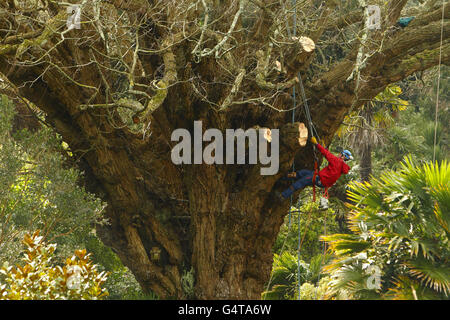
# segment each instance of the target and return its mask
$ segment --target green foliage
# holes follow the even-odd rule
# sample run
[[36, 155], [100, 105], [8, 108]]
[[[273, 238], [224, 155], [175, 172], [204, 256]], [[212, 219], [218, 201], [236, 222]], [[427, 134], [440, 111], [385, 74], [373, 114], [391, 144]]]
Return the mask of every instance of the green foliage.
[[[274, 261], [269, 286], [266, 291], [262, 294], [263, 299], [296, 299], [298, 296], [298, 256], [297, 256], [299, 241], [301, 242], [300, 253], [300, 281], [302, 285], [307, 282], [313, 284], [317, 283], [322, 275], [323, 267], [331, 258], [329, 255], [324, 255], [323, 243], [319, 240], [321, 235], [336, 232], [339, 228], [334, 218], [334, 210], [331, 208], [324, 210], [319, 209], [319, 201], [312, 202], [312, 195], [307, 193], [299, 200], [305, 203], [298, 208], [294, 207], [291, 208], [291, 216], [287, 215], [274, 245]], [[300, 236], [299, 233], [299, 223], [300, 225]]]
[[17, 132], [12, 136], [11, 129], [14, 112], [12, 104], [3, 95], [0, 102], [2, 111], [2, 117], [0, 123], [0, 191], [0, 261], [7, 259], [10, 263], [14, 263], [11, 258], [17, 256], [20, 249], [20, 240], [27, 231], [31, 230], [40, 229], [43, 237], [50, 241], [56, 240], [60, 248], [58, 253], [63, 255], [73, 251], [75, 246], [65, 235], [87, 234], [91, 231], [95, 223], [105, 223], [101, 214], [103, 207], [101, 201], [76, 184], [81, 174], [77, 170], [66, 168], [62, 154], [61, 140], [49, 130], [45, 128], [34, 133], [25, 130]]
[[116, 300], [154, 300], [157, 298], [153, 295], [145, 295], [142, 291], [134, 276], [128, 268], [124, 266], [117, 255], [110, 248], [105, 246], [94, 234], [90, 233], [82, 239], [76, 239], [75, 243], [84, 243], [87, 250], [93, 254], [92, 261], [98, 265], [99, 270], [106, 271], [110, 274], [105, 284], [105, 286], [109, 293], [107, 299]]
[[194, 286], [195, 278], [194, 274], [194, 270], [192, 267], [189, 271], [185, 271], [182, 276], [181, 280], [182, 286], [185, 296], [187, 299], [192, 298], [195, 296]]
[[[410, 297], [417, 299], [447, 299], [450, 288], [449, 258], [450, 192], [449, 186], [450, 176], [450, 165], [445, 161], [433, 164], [428, 163], [418, 166], [409, 158], [405, 158], [399, 171], [387, 171], [378, 179], [373, 179], [371, 183], [352, 183], [348, 197], [355, 203], [350, 206], [349, 224], [353, 234], [336, 234], [323, 237], [330, 245], [330, 249], [336, 257], [326, 269], [332, 277], [330, 284], [332, 295], [342, 291], [355, 299], [404, 299]], [[374, 274], [369, 271], [375, 267], [379, 270], [380, 284], [378, 288], [369, 288], [369, 283]]]
[[321, 279], [322, 275], [323, 277], [323, 272], [324, 266], [328, 264], [332, 257], [331, 255], [327, 254], [319, 254], [313, 257], [312, 257], [310, 262], [308, 266], [308, 276], [306, 280], [307, 281], [313, 284], [317, 284]]
[[403, 92], [400, 86], [392, 84], [385, 88], [385, 90], [381, 92], [371, 101], [369, 101], [358, 110], [346, 116], [341, 127], [337, 131], [337, 137], [349, 139], [352, 145], [357, 148], [363, 143], [369, 143], [372, 145], [376, 145], [382, 142], [384, 138], [382, 137], [385, 129], [393, 126], [394, 122], [394, 115], [399, 111], [403, 111], [407, 109], [409, 102], [400, 98], [400, 96]]
[[[376, 152], [376, 157], [378, 161], [380, 169], [397, 167], [401, 159], [411, 153], [416, 160], [429, 161], [433, 159], [434, 145], [436, 107], [437, 75], [438, 68], [433, 68], [428, 71], [405, 80], [400, 84], [403, 89], [405, 94], [410, 102], [410, 108], [398, 114], [396, 121], [396, 126], [389, 128], [387, 134], [388, 140], [386, 144]], [[449, 100], [448, 92], [449, 88], [449, 82], [447, 80], [450, 74], [450, 68], [446, 66], [442, 66], [437, 120], [436, 151], [436, 160], [441, 161], [450, 157], [450, 128], [447, 123], [450, 123]]]
[[23, 266], [17, 265], [15, 267], [6, 265], [0, 270], [0, 274], [4, 277], [4, 281], [0, 282], [0, 299], [5, 300], [95, 300], [104, 298], [108, 293], [102, 286], [105, 282], [108, 274], [104, 272], [98, 272], [97, 267], [90, 260], [90, 254], [86, 254], [86, 250], [76, 250], [74, 255], [70, 258], [67, 258], [63, 266], [52, 264], [52, 260], [56, 249], [56, 244], [47, 244], [43, 241], [43, 237], [39, 235], [39, 230], [32, 235], [26, 234], [23, 241], [26, 246], [23, 259], [25, 263]]
[[58, 248], [54, 253], [55, 259], [60, 260], [70, 255], [78, 248], [84, 248], [93, 253], [92, 261], [97, 265], [100, 272], [109, 272], [110, 274], [104, 285], [110, 293], [108, 299], [147, 299], [156, 297], [143, 294], [139, 285], [129, 269], [125, 267], [115, 253], [101, 242], [95, 233], [95, 225], [107, 223], [102, 214], [104, 203], [78, 185], [83, 174], [74, 168], [69, 169], [66, 162], [72, 155], [66, 144], [51, 130], [45, 127], [36, 132], [16, 131], [13, 135], [12, 126], [14, 115], [14, 107], [6, 96], [0, 96], [0, 108], [2, 112], [0, 116], [0, 265], [6, 263], [13, 265], [20, 262], [19, 257], [22, 250], [22, 238], [32, 230], [40, 229], [43, 240], [56, 243]]
[[[298, 257], [290, 252], [286, 251], [279, 255], [275, 253], [270, 285], [267, 291], [263, 292], [262, 297], [264, 299], [280, 300], [283, 299], [298, 299]], [[320, 254], [311, 259], [311, 263], [306, 263], [300, 259], [300, 276], [301, 288], [308, 288], [316, 284], [321, 287], [320, 292], [324, 291], [325, 285], [329, 281], [324, 281], [320, 278], [322, 273], [323, 268], [331, 258], [328, 254], [324, 256]], [[320, 297], [324, 295], [321, 292]]]
[[[320, 280], [317, 286], [315, 286], [311, 283], [307, 282], [303, 284], [302, 285], [300, 289], [300, 300], [323, 300], [327, 299], [326, 293], [328, 288], [329, 283], [331, 279], [330, 277], [325, 277], [321, 279]], [[297, 296], [293, 298], [299, 297], [298, 296], [298, 292], [297, 294], [296, 292]]]
[[[272, 273], [272, 277], [269, 290], [263, 292], [262, 297], [264, 299], [276, 300], [287, 299], [294, 296], [298, 285], [298, 266], [297, 257], [287, 251], [286, 251], [279, 255], [275, 254]], [[308, 276], [309, 271], [308, 269], [308, 265], [301, 261], [300, 262], [300, 281], [305, 282]]]
[[334, 210], [331, 208], [324, 210], [319, 209], [319, 201], [314, 202], [308, 201], [308, 196], [301, 200], [306, 203], [299, 208], [291, 207], [291, 220], [289, 223], [289, 215], [285, 216], [285, 221], [281, 228], [273, 249], [274, 252], [280, 254], [281, 249], [289, 251], [292, 253], [297, 251], [299, 239], [299, 223], [298, 218], [300, 214], [300, 237], [303, 241], [301, 247], [301, 258], [305, 261], [310, 261], [312, 257], [322, 253], [322, 246], [319, 240], [320, 236], [327, 232], [335, 232], [339, 229], [334, 218]]

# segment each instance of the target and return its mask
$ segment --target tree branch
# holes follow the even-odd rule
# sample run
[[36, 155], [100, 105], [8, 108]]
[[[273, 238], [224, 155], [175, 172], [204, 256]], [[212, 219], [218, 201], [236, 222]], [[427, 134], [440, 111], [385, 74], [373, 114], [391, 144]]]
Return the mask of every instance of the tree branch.
[[[265, 54], [263, 50], [257, 51], [256, 56], [258, 60], [256, 70], [256, 82], [259, 87], [264, 90], [284, 90], [291, 87], [299, 82], [298, 77], [294, 77], [286, 82], [280, 83], [275, 84], [266, 80], [267, 73], [269, 72], [269, 66], [271, 46], [269, 48]], [[278, 71], [281, 72], [281, 70]]]
[[287, 48], [285, 54], [285, 65], [287, 72], [287, 77], [290, 78], [294, 77], [297, 73], [305, 69], [309, 66], [309, 60], [314, 52], [315, 48], [315, 44], [313, 40], [307, 37], [303, 36], [299, 38], [297, 37], [292, 37], [293, 42], [294, 41], [293, 45]]
[[246, 73], [245, 69], [241, 69], [235, 80], [231, 90], [227, 97], [225, 98], [221, 106], [218, 111], [225, 111], [231, 104], [234, 97], [235, 97], [239, 90], [243, 79]]
[[[178, 34], [173, 37], [175, 39], [173, 40], [168, 37], [163, 41], [161, 47], [166, 48], [164, 53], [162, 55], [164, 63], [165, 68], [164, 73], [164, 77], [156, 83], [156, 92], [152, 99], [148, 102], [144, 112], [140, 117], [142, 122], [147, 123], [149, 120], [153, 112], [162, 105], [164, 101], [167, 96], [169, 87], [177, 80], [176, 62], [175, 55], [170, 44], [177, 41], [175, 40], [182, 35]], [[142, 114], [142, 111], [138, 113]]]
[[395, 25], [399, 18], [403, 9], [407, 3], [409, 1], [407, 0], [390, 0], [388, 4], [386, 9], [387, 15], [385, 21], [385, 29], [394, 25]]

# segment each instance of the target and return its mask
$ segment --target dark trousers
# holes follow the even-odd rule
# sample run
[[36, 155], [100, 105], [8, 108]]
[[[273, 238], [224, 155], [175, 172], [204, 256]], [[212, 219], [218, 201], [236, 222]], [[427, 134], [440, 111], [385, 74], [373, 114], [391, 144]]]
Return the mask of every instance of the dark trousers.
[[[290, 197], [294, 192], [307, 186], [312, 186], [312, 180], [314, 175], [314, 171], [310, 170], [303, 169], [296, 172], [297, 175], [296, 178], [289, 178], [292, 179], [297, 179], [291, 186], [291, 187], [282, 192], [283, 197], [286, 198]], [[319, 175], [317, 175], [315, 181], [315, 185], [316, 185], [323, 188], [323, 185], [321, 184]]]

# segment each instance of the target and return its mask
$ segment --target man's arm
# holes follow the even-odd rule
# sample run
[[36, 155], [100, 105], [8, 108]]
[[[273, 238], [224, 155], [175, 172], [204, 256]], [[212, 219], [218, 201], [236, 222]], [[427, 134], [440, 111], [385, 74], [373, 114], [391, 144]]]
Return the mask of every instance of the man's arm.
[[316, 146], [320, 152], [324, 155], [328, 162], [330, 162], [330, 159], [337, 160], [335, 159], [339, 159], [325, 148], [318, 143], [317, 142]]
[[315, 137], [313, 135], [310, 140], [319, 150], [322, 154], [323, 155], [325, 156], [329, 163], [329, 157], [330, 159], [332, 155], [333, 156], [329, 151], [320, 145]]

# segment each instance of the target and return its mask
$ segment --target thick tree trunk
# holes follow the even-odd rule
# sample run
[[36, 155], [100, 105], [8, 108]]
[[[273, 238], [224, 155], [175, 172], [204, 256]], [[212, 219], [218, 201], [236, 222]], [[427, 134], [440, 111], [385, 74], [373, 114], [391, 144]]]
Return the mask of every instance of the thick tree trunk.
[[364, 150], [361, 150], [360, 167], [360, 175], [361, 181], [368, 181], [370, 180], [370, 176], [372, 172], [372, 157], [371, 153], [372, 151], [372, 147], [370, 143], [368, 143], [363, 146]]
[[267, 254], [272, 248], [274, 231], [269, 229], [269, 233], [265, 235], [261, 233], [268, 228], [260, 224], [266, 220], [260, 215], [272, 212], [262, 212], [251, 204], [259, 200], [242, 197], [237, 193], [226, 193], [223, 183], [218, 185], [215, 175], [208, 177], [209, 172], [217, 170], [213, 169], [196, 175], [196, 179], [199, 179], [199, 184], [193, 189], [192, 196], [195, 200], [192, 216], [193, 241], [192, 246], [193, 251], [192, 262], [196, 275], [196, 297], [204, 299], [252, 299], [259, 298], [271, 269], [271, 256]]
[[374, 143], [376, 133], [374, 128], [372, 127], [373, 111], [371, 105], [366, 105], [363, 109], [361, 115], [363, 119], [363, 128], [359, 130], [360, 134], [354, 137], [360, 141], [355, 144], [358, 145], [360, 157], [360, 175], [361, 181], [369, 181], [372, 170], [372, 147]]
[[[145, 289], [150, 289], [163, 297], [185, 298], [181, 278], [192, 266], [195, 276], [195, 297], [202, 299], [258, 299], [270, 274], [272, 263], [272, 247], [286, 212], [288, 203], [280, 203], [269, 190], [279, 176], [259, 176], [259, 170], [249, 165], [232, 165], [233, 169], [226, 166], [201, 164], [183, 167], [184, 174], [183, 179], [187, 192], [178, 199], [167, 199], [160, 206], [172, 207], [158, 211], [145, 197], [132, 200], [126, 208], [112, 200], [115, 204], [113, 208], [123, 207], [119, 214], [109, 213], [113, 223], [110, 228], [99, 230], [104, 241], [116, 249], [124, 263], [131, 269]], [[283, 173], [292, 165], [294, 145], [291, 150], [281, 147], [285, 152], [280, 158], [280, 168]], [[299, 133], [298, 126], [289, 125], [282, 131], [286, 138], [281, 141], [299, 143], [297, 139], [292, 139], [293, 131]], [[163, 224], [165, 230], [176, 227], [178, 234], [171, 236], [159, 233], [161, 228]], [[116, 187], [128, 198], [134, 191], [122, 189], [125, 184]], [[240, 177], [253, 174], [258, 175], [251, 179], [242, 181]], [[151, 215], [146, 214], [145, 205], [152, 206]], [[167, 181], [176, 180], [176, 176], [166, 175]], [[142, 203], [144, 207], [136, 208], [135, 203]], [[134, 189], [138, 189], [140, 183], [137, 179]], [[124, 170], [133, 170], [123, 166]]]

